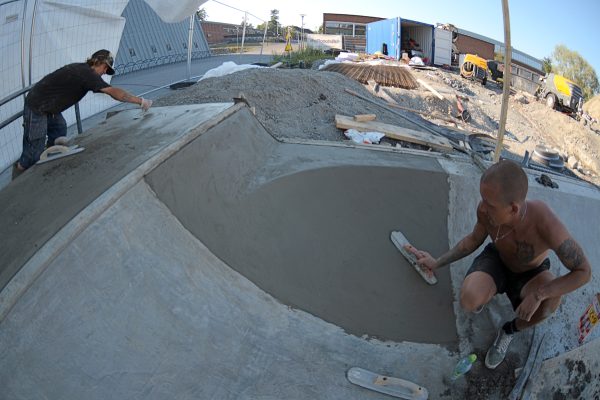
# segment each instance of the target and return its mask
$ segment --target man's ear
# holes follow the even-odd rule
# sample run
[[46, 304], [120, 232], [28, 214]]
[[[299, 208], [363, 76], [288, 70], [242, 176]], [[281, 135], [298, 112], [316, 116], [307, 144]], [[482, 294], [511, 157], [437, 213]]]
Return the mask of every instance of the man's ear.
[[511, 212], [516, 215], [517, 214], [519, 213], [520, 209], [519, 205], [517, 203], [513, 202], [510, 203], [511, 208]]

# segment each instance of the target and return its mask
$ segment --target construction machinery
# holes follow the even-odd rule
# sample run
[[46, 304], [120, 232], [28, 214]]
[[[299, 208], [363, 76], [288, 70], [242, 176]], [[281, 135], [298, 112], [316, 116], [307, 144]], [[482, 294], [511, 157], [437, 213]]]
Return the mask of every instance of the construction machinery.
[[550, 73], [540, 79], [541, 83], [535, 94], [538, 99], [543, 99], [548, 107], [556, 110], [577, 114], [583, 103], [583, 96], [581, 88], [574, 82], [560, 75]]
[[464, 78], [469, 79], [480, 80], [483, 86], [487, 81], [488, 67], [486, 59], [482, 58], [477, 55], [470, 54], [466, 54], [463, 62], [460, 68], [460, 75]]

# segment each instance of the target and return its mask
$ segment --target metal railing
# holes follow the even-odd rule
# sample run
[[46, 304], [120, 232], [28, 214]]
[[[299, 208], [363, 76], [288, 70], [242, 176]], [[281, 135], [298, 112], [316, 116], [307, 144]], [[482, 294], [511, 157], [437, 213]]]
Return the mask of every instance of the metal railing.
[[[119, 75], [155, 67], [162, 65], [186, 61], [188, 57], [187, 53], [180, 53], [178, 54], [166, 55], [123, 64], [118, 64], [114, 66], [115, 74]], [[211, 57], [211, 51], [193, 51], [191, 59], [199, 59]]]
[[[0, 101], [0, 107], [6, 104], [20, 96], [28, 92], [33, 86], [33, 85], [27, 87], [13, 93], [1, 100]], [[0, 122], [0, 130], [13, 122], [19, 118], [23, 116], [23, 111], [21, 111]], [[75, 110], [77, 130], [80, 135], [82, 132], [82, 126], [79, 107], [79, 103], [74, 104]]]

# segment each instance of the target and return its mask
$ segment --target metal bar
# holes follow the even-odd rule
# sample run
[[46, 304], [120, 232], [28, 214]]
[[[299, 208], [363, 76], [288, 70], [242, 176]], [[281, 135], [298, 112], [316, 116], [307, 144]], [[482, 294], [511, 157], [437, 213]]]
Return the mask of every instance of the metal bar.
[[16, 98], [25, 93], [31, 89], [31, 86], [28, 86], [28, 87], [21, 89], [18, 91], [13, 93], [1, 100], [0, 101], [0, 106], [1, 106], [11, 101]]
[[262, 56], [267, 33], [268, 23], [265, 23], [265, 28], [264, 32], [263, 39], [261, 47], [260, 55]]
[[30, 37], [29, 50], [29, 83], [27, 84], [31, 85], [32, 83], [32, 58], [33, 40], [35, 28], [36, 16], [37, 4], [37, 0], [34, 1], [34, 2], [32, 18], [31, 27]]
[[0, 130], [11, 123], [19, 118], [23, 115], [23, 111], [20, 111], [12, 116], [6, 120], [0, 123]]
[[511, 73], [511, 58], [512, 56], [510, 32], [510, 22], [508, 0], [502, 0], [502, 5], [504, 20], [505, 52], [504, 63], [503, 92], [501, 110], [500, 121], [498, 133], [498, 140], [494, 155], [494, 163], [499, 161], [505, 129], [508, 109], [508, 104], [510, 91]]
[[80, 134], [83, 132], [81, 119], [80, 112], [79, 103], [77, 103], [74, 105], [76, 120], [78, 134]]
[[191, 80], [191, 66], [192, 48], [193, 44], [194, 22], [194, 15], [193, 13], [190, 17], [189, 32], [188, 40], [187, 63], [187, 77], [188, 81]]
[[22, 19], [21, 36], [21, 71], [22, 87], [24, 88], [26, 87], [25, 76], [25, 72], [24, 68], [25, 62], [25, 42], [24, 44], [25, 36], [25, 25], [27, 10], [27, 6], [28, 2], [29, 1], [25, 0], [24, 3]]
[[243, 23], [244, 23], [243, 26], [242, 38], [240, 50], [240, 56], [243, 52], [244, 44], [246, 31], [247, 21], [247, 13], [245, 13]]

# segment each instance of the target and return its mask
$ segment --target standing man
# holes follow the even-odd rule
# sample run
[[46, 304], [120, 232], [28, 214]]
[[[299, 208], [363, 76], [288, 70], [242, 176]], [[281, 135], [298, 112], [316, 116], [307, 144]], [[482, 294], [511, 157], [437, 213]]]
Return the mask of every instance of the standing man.
[[[575, 290], [591, 280], [590, 265], [582, 249], [559, 219], [544, 202], [536, 200], [526, 200], [528, 185], [527, 176], [519, 165], [511, 161], [504, 160], [493, 165], [484, 172], [480, 180], [480, 201], [477, 208], [477, 220], [472, 232], [445, 254], [436, 259], [426, 252], [408, 245], [406, 249], [413, 253], [421, 266], [434, 270], [470, 255], [490, 237], [491, 241], [476, 258], [468, 271], [461, 287], [460, 304], [466, 311], [477, 312], [498, 293], [507, 293], [517, 317], [507, 322], [501, 327], [493, 344], [487, 352], [485, 363], [488, 368], [494, 369], [504, 360], [508, 347], [516, 333], [539, 323], [549, 317], [558, 307], [562, 296]], [[547, 256], [552, 249], [569, 272], [557, 278], [549, 271], [550, 262]]]
[[[111, 86], [100, 77], [104, 74], [113, 75], [115, 72], [113, 68], [114, 56], [107, 50], [98, 50], [84, 63], [75, 63], [69, 64], [47, 75], [34, 85], [27, 95], [24, 103], [23, 118], [24, 133], [22, 154], [16, 164], [17, 171], [21, 172], [37, 162], [45, 147], [54, 145], [57, 139], [66, 136], [67, 130], [66, 122], [61, 113], [78, 102], [90, 91], [97, 93], [101, 92], [107, 94], [118, 101], [139, 104], [145, 112], [152, 106], [152, 101], [134, 96], [122, 89]], [[64, 142], [63, 138], [58, 142]]]

